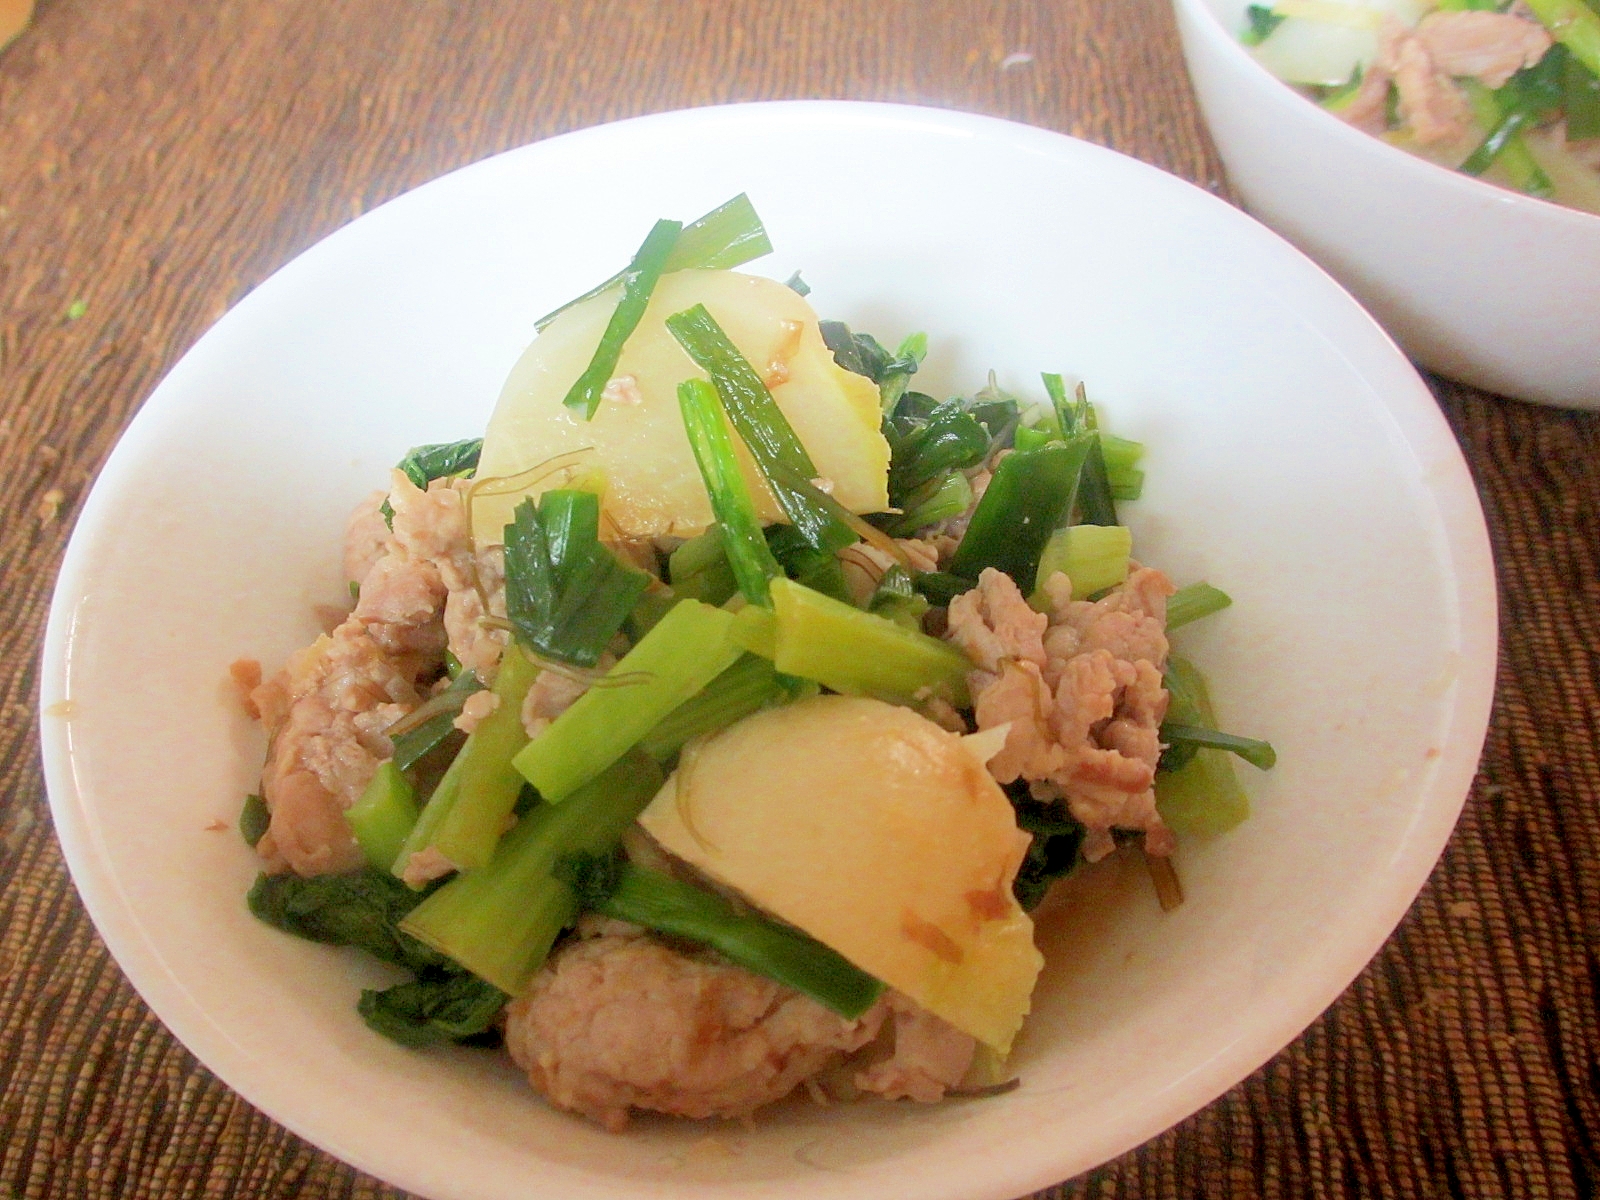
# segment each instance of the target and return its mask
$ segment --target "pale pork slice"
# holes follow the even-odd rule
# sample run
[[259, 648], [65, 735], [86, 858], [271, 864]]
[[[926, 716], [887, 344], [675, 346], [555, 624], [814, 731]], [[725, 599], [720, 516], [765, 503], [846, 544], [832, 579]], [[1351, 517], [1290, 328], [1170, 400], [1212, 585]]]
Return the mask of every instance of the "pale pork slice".
[[711, 957], [685, 955], [613, 922], [604, 933], [561, 948], [539, 973], [529, 991], [508, 1006], [505, 1028], [507, 1049], [538, 1091], [559, 1107], [583, 1114], [614, 1131], [626, 1127], [631, 1110], [643, 1109], [693, 1118], [741, 1118], [789, 1094], [804, 1080], [870, 1042], [885, 1019], [886, 1007], [881, 1003], [856, 1020], [842, 1018], [811, 999], [773, 981]]

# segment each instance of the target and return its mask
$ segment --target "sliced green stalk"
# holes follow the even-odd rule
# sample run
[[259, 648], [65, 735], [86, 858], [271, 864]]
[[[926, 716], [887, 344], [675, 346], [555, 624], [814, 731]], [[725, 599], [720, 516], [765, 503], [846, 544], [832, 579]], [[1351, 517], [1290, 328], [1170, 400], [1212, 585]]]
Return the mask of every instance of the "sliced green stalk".
[[1166, 627], [1169, 631], [1219, 611], [1231, 605], [1231, 596], [1207, 583], [1203, 581], [1181, 587], [1168, 599]]
[[[663, 273], [689, 269], [729, 269], [770, 253], [772, 246], [762, 223], [746, 194], [742, 193], [683, 228], [663, 268]], [[540, 332], [563, 311], [596, 296], [624, 280], [626, 269], [541, 318], [534, 325]]]
[[625, 565], [599, 539], [599, 498], [590, 491], [561, 489], [543, 492], [536, 508], [530, 498], [516, 505], [513, 522], [505, 527], [506, 608], [517, 639], [542, 657], [585, 667], [593, 667], [651, 583], [651, 576]]
[[679, 385], [678, 396], [686, 433], [704, 481], [714, 514], [722, 532], [724, 549], [742, 594], [753, 604], [768, 604], [767, 581], [782, 571], [770, 550], [727, 430], [715, 387], [702, 380], [688, 380]]
[[582, 413], [586, 419], [592, 419], [600, 403], [605, 386], [614, 375], [624, 345], [642, 317], [668, 258], [682, 231], [681, 222], [661, 220], [656, 223], [623, 275], [621, 296], [588, 366], [563, 399], [566, 407]]
[[799, 931], [752, 913], [740, 913], [723, 897], [652, 870], [624, 864], [614, 890], [596, 909], [605, 915], [710, 946], [735, 963], [805, 994], [846, 1019], [858, 1018], [883, 994], [883, 984], [825, 945]]
[[964, 655], [946, 643], [824, 595], [784, 578], [771, 583], [775, 622], [774, 664], [781, 673], [810, 679], [841, 693], [866, 695], [906, 702], [927, 689], [961, 707], [968, 703], [966, 677], [970, 664]]
[[[795, 698], [793, 684], [777, 672], [769, 659], [747, 652], [695, 695], [668, 714], [639, 742], [639, 749], [657, 761], [666, 764], [676, 757], [683, 745], [693, 738], [716, 732], [757, 711]], [[766, 612], [753, 606], [745, 611]]]
[[1565, 45], [1576, 59], [1595, 75], [1600, 76], [1600, 16], [1580, 0], [1527, 0], [1527, 5], [1555, 39]]
[[517, 755], [512, 765], [548, 801], [558, 804], [624, 756], [664, 718], [732, 664], [741, 653], [730, 637], [734, 614], [691, 600], [682, 600], [598, 682]]
[[1109, 434], [1102, 430], [1099, 435], [1102, 454], [1105, 461], [1108, 480], [1114, 500], [1137, 500], [1142, 492], [1144, 473], [1137, 465], [1144, 452], [1144, 446], [1139, 442]]
[[1270, 743], [1257, 739], [1238, 736], [1203, 726], [1164, 721], [1161, 726], [1161, 738], [1168, 746], [1185, 745], [1226, 751], [1236, 755], [1261, 770], [1270, 770], [1276, 763], [1276, 753]]
[[431, 839], [432, 846], [463, 871], [485, 866], [507, 824], [522, 787], [522, 778], [511, 764], [513, 756], [529, 741], [521, 720], [521, 709], [529, 690], [540, 671], [513, 642], [505, 648], [493, 688], [498, 705], [478, 723], [461, 750], [456, 798]]
[[389, 869], [397, 877], [403, 877], [413, 854], [419, 853], [430, 845], [437, 830], [456, 802], [464, 761], [465, 743], [458, 752], [435, 787]]
[[[1084, 524], [1111, 526], [1118, 524], [1114, 500], [1102, 449], [1097, 435], [1089, 449], [1082, 471], [1076, 501]], [[1097, 427], [1096, 414], [1087, 399], [1084, 383], [1078, 383], [1075, 399], [1070, 402], [1066, 398], [1064, 382], [1058, 374], [1045, 373], [1042, 377], [1057, 414], [1064, 440], [1077, 435], [1096, 432]]]
[[707, 372], [730, 423], [747, 447], [780, 508], [811, 547], [830, 552], [850, 543], [854, 538], [828, 511], [814, 504], [811, 490], [790, 486], [790, 477], [809, 481], [819, 475], [811, 457], [760, 377], [702, 304], [668, 317], [665, 324], [695, 363]]
[[848, 601], [852, 598], [837, 552], [816, 549], [807, 543], [802, 533], [790, 524], [768, 527], [766, 533], [768, 545], [783, 571], [788, 577], [834, 598]]
[[1511, 185], [1521, 191], [1545, 198], [1553, 194], [1553, 186], [1520, 137], [1521, 129], [1530, 124], [1531, 114], [1523, 109], [1505, 110], [1488, 88], [1468, 80], [1467, 94], [1478, 123], [1488, 131], [1484, 139], [1460, 165], [1459, 170], [1470, 175], [1481, 175], [1497, 162]]
[[481, 869], [460, 875], [429, 896], [403, 919], [400, 929], [512, 996], [522, 994], [559, 934], [575, 917], [576, 902], [570, 887], [551, 874], [558, 860], [575, 853], [607, 854], [664, 782], [659, 766], [642, 754], [631, 754], [614, 763], [559, 805], [540, 804], [502, 838], [490, 863]]
[[927, 526], [960, 516], [972, 505], [973, 494], [970, 482], [962, 471], [952, 471], [940, 479], [933, 479], [902, 500], [903, 514], [889, 522], [884, 531], [895, 537], [908, 536]]
[[777, 622], [772, 610], [750, 604], [736, 612], [730, 630], [730, 638], [742, 649], [770, 660], [776, 656]]
[[1037, 575], [1037, 584], [1029, 603], [1040, 611], [1049, 611], [1050, 599], [1043, 587], [1054, 573], [1064, 573], [1072, 583], [1072, 599], [1083, 600], [1098, 592], [1121, 583], [1127, 578], [1132, 547], [1132, 531], [1124, 526], [1077, 525], [1064, 527], [1052, 534], [1041, 555]]
[[[1179, 770], [1157, 770], [1155, 791], [1158, 812], [1178, 836], [1222, 833], [1238, 825], [1249, 816], [1249, 800], [1235, 774], [1231, 756], [1223, 751], [1199, 748]], [[1175, 655], [1169, 657], [1164, 681], [1170, 693], [1168, 719], [1187, 724], [1215, 726], [1215, 714], [1203, 676], [1189, 661]]]
[[369, 866], [386, 871], [393, 866], [418, 816], [418, 808], [414, 790], [395, 760], [388, 760], [379, 765], [360, 798], [344, 814]]
[[1079, 477], [1095, 443], [1096, 434], [1082, 433], [1065, 442], [1053, 442], [1035, 450], [1015, 452], [1001, 460], [949, 565], [950, 573], [975, 580], [985, 567], [994, 567], [1012, 576], [1026, 595], [1033, 590], [1040, 555], [1050, 534], [1069, 521], [1077, 494]]
[[681, 597], [694, 598], [713, 605], [721, 605], [738, 591], [738, 584], [728, 560], [721, 528], [713, 525], [697, 536], [689, 539], [671, 553], [668, 568], [668, 576], [675, 594]]

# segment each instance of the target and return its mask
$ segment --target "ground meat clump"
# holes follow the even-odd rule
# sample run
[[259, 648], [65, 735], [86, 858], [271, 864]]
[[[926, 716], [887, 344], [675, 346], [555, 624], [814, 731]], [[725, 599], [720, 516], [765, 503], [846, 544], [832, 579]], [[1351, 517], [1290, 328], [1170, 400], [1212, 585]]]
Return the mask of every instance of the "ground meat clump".
[[[375, 497], [363, 502], [349, 524], [345, 560], [346, 570], [362, 572], [356, 608], [328, 634], [294, 655], [284, 669], [249, 692], [249, 703], [271, 739], [261, 787], [272, 821], [258, 848], [270, 867], [309, 876], [356, 869], [363, 860], [343, 814], [359, 798], [379, 763], [394, 752], [386, 730], [421, 702], [428, 681], [440, 673], [446, 646], [457, 647], [446, 628], [449, 607], [461, 596], [478, 597], [478, 581], [461, 492], [448, 481], [437, 481], [425, 492], [397, 471], [388, 497], [393, 511], [392, 530], [384, 525]], [[491, 631], [470, 644], [464, 637], [457, 652], [493, 669], [501, 647]], [[382, 529], [381, 553], [373, 553]]]
[[690, 957], [615, 923], [601, 935], [572, 942], [549, 960], [528, 992], [508, 1006], [505, 1030], [507, 1047], [536, 1090], [557, 1106], [582, 1114], [615, 1131], [626, 1127], [631, 1109], [644, 1109], [693, 1118], [740, 1118], [791, 1093], [804, 1080], [873, 1040], [883, 1022], [886, 1009], [881, 1003], [857, 1020], [845, 1020], [816, 1002], [777, 983], [711, 957]]
[[1084, 854], [1092, 861], [1111, 851], [1113, 829], [1142, 831], [1148, 853], [1170, 854], [1174, 839], [1156, 811], [1153, 787], [1160, 747], [1158, 730], [1169, 700], [1161, 679], [1168, 651], [1164, 604], [1173, 586], [1159, 570], [1135, 566], [1127, 580], [1096, 602], [1072, 601], [1070, 581], [1059, 573], [1045, 582], [1050, 612], [1034, 612], [1010, 578], [993, 568], [983, 571], [977, 587], [956, 598], [949, 607], [947, 635], [974, 663], [968, 679], [979, 731], [1009, 724], [1005, 746], [989, 761], [989, 770], [1002, 785], [1025, 780], [1036, 799], [1062, 800], [1085, 829]]

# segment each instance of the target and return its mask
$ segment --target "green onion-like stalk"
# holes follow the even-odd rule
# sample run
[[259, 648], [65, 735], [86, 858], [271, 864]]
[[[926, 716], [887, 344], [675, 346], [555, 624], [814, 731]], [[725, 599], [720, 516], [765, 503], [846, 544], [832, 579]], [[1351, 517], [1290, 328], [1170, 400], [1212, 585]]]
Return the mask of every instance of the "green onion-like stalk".
[[528, 741], [520, 719], [521, 706], [539, 670], [512, 641], [505, 649], [492, 691], [499, 703], [468, 736], [391, 864], [396, 874], [402, 876], [411, 856], [432, 846], [459, 869], [473, 869], [487, 862], [517, 800], [523, 780], [511, 766], [513, 757]]
[[[688, 269], [730, 269], [771, 252], [772, 247], [762, 223], [746, 194], [742, 193], [683, 228], [663, 268], [663, 274]], [[541, 331], [562, 312], [599, 294], [623, 281], [626, 274], [624, 270], [538, 320], [534, 328]]]
[[598, 912], [673, 936], [685, 938], [711, 946], [733, 962], [804, 993], [846, 1019], [855, 1019], [872, 1006], [883, 992], [883, 985], [828, 947], [801, 932], [755, 914], [739, 912], [724, 898], [658, 872], [625, 864], [610, 896], [596, 906]]
[[774, 665], [781, 673], [815, 681], [836, 691], [907, 702], [925, 691], [940, 695], [961, 708], [968, 702], [966, 678], [971, 663], [951, 645], [881, 616], [861, 610], [784, 578], [772, 581], [774, 627]]
[[663, 220], [656, 223], [623, 275], [621, 297], [588, 366], [563, 399], [566, 406], [592, 419], [599, 405], [605, 386], [614, 374], [625, 343], [640, 321], [669, 256], [683, 230], [680, 222]]
[[513, 766], [549, 802], [559, 804], [628, 753], [665, 717], [697, 693], [737, 660], [740, 652], [730, 637], [734, 614], [691, 600], [680, 601], [598, 682], [517, 755]]
[[387, 871], [395, 861], [418, 816], [418, 809], [414, 790], [395, 761], [389, 760], [379, 765], [360, 798], [344, 814], [369, 866]]
[[1231, 597], [1208, 583], [1202, 581], [1181, 587], [1168, 599], [1166, 627], [1169, 631], [1219, 611], [1231, 605]]
[[714, 515], [722, 531], [724, 549], [742, 594], [752, 603], [768, 605], [768, 580], [782, 572], [769, 548], [757, 512], [742, 473], [714, 386], [702, 380], [688, 380], [679, 385], [678, 396], [687, 436], [704, 481]]
[[730, 423], [750, 451], [757, 468], [791, 523], [811, 547], [831, 552], [855, 541], [852, 533], [827, 510], [814, 502], [814, 489], [792, 486], [792, 479], [810, 481], [819, 475], [812, 459], [761, 378], [702, 304], [668, 317], [665, 325], [692, 359], [708, 374]]
[[521, 994], [545, 959], [558, 934], [576, 917], [576, 900], [570, 887], [553, 876], [554, 865], [569, 854], [608, 854], [664, 781], [659, 767], [643, 754], [631, 754], [616, 762], [558, 805], [540, 804], [503, 837], [487, 867], [458, 876], [425, 899], [401, 922], [401, 929], [512, 996]]

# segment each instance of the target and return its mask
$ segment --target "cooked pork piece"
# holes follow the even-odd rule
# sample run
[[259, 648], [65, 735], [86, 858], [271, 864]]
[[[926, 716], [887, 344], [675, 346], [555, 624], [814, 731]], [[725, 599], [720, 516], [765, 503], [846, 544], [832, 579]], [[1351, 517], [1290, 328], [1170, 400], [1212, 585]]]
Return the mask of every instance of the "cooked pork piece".
[[[451, 598], [478, 593], [461, 493], [447, 481], [437, 481], [425, 492], [396, 471], [389, 497], [393, 510], [393, 530], [385, 530], [382, 554], [367, 565], [378, 507], [369, 497], [352, 518], [347, 546], [346, 568], [363, 571], [356, 609], [332, 631], [292, 657], [285, 669], [253, 690], [250, 698], [271, 740], [261, 789], [273, 819], [258, 848], [271, 866], [310, 876], [358, 868], [361, 856], [342, 813], [358, 799], [379, 763], [393, 754], [386, 729], [421, 702], [420, 686], [439, 671], [448, 641], [444, 617]], [[492, 660], [481, 650], [477, 657], [492, 666], [500, 651], [495, 643]]]
[[989, 770], [1002, 785], [1024, 779], [1037, 799], [1063, 799], [1074, 817], [1087, 827], [1084, 852], [1092, 861], [1112, 849], [1111, 829], [1143, 830], [1149, 853], [1170, 854], [1174, 840], [1156, 810], [1152, 785], [1160, 748], [1158, 730], [1169, 700], [1161, 680], [1168, 649], [1165, 633], [1165, 600], [1174, 588], [1160, 571], [1135, 566], [1127, 580], [1097, 602], [1073, 601], [1070, 581], [1058, 574], [1045, 582], [1051, 612], [1035, 613], [1009, 577], [991, 568], [982, 573], [977, 587], [951, 602], [947, 637], [964, 651], [975, 666], [968, 678], [979, 730], [1010, 724], [1005, 745], [989, 762]]
[[691, 957], [613, 922], [602, 935], [576, 941], [557, 952], [540, 972], [529, 992], [508, 1006], [505, 1031], [507, 1048], [537, 1090], [557, 1106], [579, 1113], [615, 1131], [626, 1127], [631, 1109], [644, 1109], [690, 1117], [743, 1117], [793, 1091], [803, 1080], [873, 1040], [887, 1013], [882, 1003], [855, 1021], [843, 1019], [814, 1001], [775, 982], [710, 957]]

